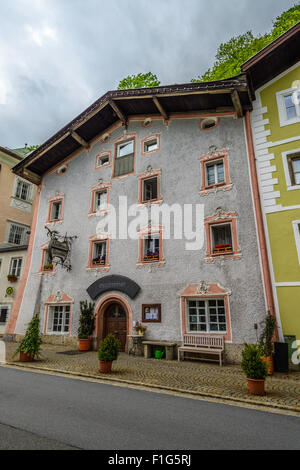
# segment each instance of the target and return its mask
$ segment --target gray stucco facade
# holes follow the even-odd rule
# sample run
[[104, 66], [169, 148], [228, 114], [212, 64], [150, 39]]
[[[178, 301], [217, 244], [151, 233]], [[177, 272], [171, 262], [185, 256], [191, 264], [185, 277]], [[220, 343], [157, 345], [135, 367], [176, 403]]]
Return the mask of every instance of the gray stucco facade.
[[[115, 274], [126, 276], [136, 282], [141, 288], [137, 296], [133, 299], [118, 291], [104, 292], [96, 301], [96, 307], [106, 296], [115, 294], [125, 299], [131, 310], [132, 317], [126, 333], [131, 335], [133, 322], [142, 321], [142, 304], [161, 304], [161, 323], [147, 323], [147, 338], [181, 341], [183, 332], [181, 292], [191, 285], [197, 285], [203, 280], [209, 285], [218, 285], [230, 292], [228, 317], [230, 321], [231, 336], [227, 342], [226, 348], [246, 342], [256, 342], [255, 323], [260, 323], [264, 319], [266, 311], [249, 175], [243, 118], [236, 119], [232, 116], [223, 116], [216, 127], [205, 131], [199, 129], [199, 118], [173, 118], [166, 124], [163, 119], [153, 119], [151, 126], [146, 128], [142, 124], [144, 120], [129, 120], [127, 134], [136, 134], [136, 173], [117, 179], [112, 178], [113, 164], [95, 170], [95, 156], [104, 151], [111, 151], [111, 164], [114, 158], [114, 142], [124, 135], [124, 128], [121, 124], [111, 131], [108, 142], [103, 143], [100, 138], [87, 150], [83, 150], [66, 162], [67, 171], [58, 174], [56, 170], [45, 176], [42, 181], [33, 250], [29, 273], [17, 321], [15, 334], [22, 335], [36, 308], [40, 308], [41, 325], [44, 331], [47, 300], [59, 290], [73, 300], [70, 329], [66, 337], [76, 339], [80, 313], [79, 302], [84, 299], [91, 300], [85, 290], [99, 277]], [[226, 255], [214, 258], [214, 262], [206, 262], [206, 239], [201, 249], [194, 251], [185, 250], [186, 240], [163, 240], [164, 264], [150, 263], [137, 268], [139, 240], [111, 239], [109, 243], [109, 271], [87, 270], [90, 242], [90, 237], [95, 235], [99, 216], [89, 216], [92, 188], [97, 185], [99, 178], [111, 185], [109, 189], [109, 203], [118, 208], [118, 196], [127, 196], [129, 205], [138, 203], [139, 177], [150, 166], [155, 170], [161, 170], [161, 193], [164, 204], [204, 204], [205, 217], [213, 216], [220, 207], [224, 213], [236, 213], [237, 237], [242, 256], [238, 259]], [[71, 260], [72, 270], [68, 272], [57, 265], [55, 273], [40, 273], [42, 250], [43, 245], [48, 242], [45, 227], [49, 209], [49, 200], [56, 195], [63, 195], [63, 219], [61, 223], [51, 223], [48, 228], [79, 237], [72, 244]], [[201, 179], [201, 166], [200, 157], [207, 154], [212, 145], [218, 150], [227, 149], [231, 189], [214, 191], [204, 195], [200, 195]], [[148, 156], [141, 156], [141, 140], [153, 134], [160, 134], [160, 150]], [[50, 342], [56, 335], [47, 335]], [[59, 342], [63, 335], [57, 335]]]

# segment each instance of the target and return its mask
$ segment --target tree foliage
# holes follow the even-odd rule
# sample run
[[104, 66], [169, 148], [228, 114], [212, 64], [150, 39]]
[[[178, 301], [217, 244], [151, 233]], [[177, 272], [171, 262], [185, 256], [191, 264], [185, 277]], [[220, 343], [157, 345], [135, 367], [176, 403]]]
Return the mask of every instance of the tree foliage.
[[150, 72], [146, 73], [143, 73], [145, 74], [140, 73], [136, 75], [128, 76], [123, 79], [120, 81], [117, 89], [119, 90], [130, 89], [141, 88], [145, 88], [159, 86], [160, 82], [155, 74], [154, 75]]
[[190, 81], [197, 82], [218, 80], [228, 78], [241, 73], [241, 65], [250, 58], [278, 37], [289, 29], [295, 24], [300, 21], [300, 3], [281, 14], [273, 23], [273, 28], [271, 32], [255, 37], [251, 31], [247, 31], [246, 33], [232, 38], [228, 41], [220, 45], [217, 51], [216, 60], [212, 68], [208, 70], [202, 75]]

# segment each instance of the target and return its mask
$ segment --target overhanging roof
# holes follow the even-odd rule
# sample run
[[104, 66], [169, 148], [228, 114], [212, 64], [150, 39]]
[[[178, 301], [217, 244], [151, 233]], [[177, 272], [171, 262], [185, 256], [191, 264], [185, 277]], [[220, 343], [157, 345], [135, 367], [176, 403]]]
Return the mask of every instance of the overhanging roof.
[[159, 115], [167, 119], [179, 113], [191, 114], [195, 113], [212, 114], [219, 112], [236, 112], [240, 118], [246, 110], [252, 109], [252, 106], [246, 74], [242, 74], [235, 77], [219, 81], [205, 82], [137, 89], [109, 91], [69, 123], [13, 168], [14, 172], [39, 185], [42, 175], [56, 165], [81, 148], [88, 147], [91, 141], [102, 134], [111, 126], [120, 120], [125, 126], [129, 117], [136, 116], [152, 116]]
[[252, 57], [241, 66], [241, 71], [248, 74], [251, 85], [252, 92], [265, 84], [281, 73], [288, 69], [300, 60], [300, 22], [299, 22]]

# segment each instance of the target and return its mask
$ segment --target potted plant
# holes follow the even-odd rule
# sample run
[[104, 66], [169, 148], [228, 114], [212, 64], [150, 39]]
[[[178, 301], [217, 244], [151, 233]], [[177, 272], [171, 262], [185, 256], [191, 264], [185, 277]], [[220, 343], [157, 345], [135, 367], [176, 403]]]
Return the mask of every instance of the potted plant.
[[18, 278], [16, 275], [12, 274], [8, 274], [7, 277], [8, 281], [11, 282], [17, 282]]
[[134, 325], [134, 329], [140, 336], [144, 336], [145, 332], [147, 328], [147, 327], [142, 325], [141, 323], [137, 322], [135, 326]]
[[98, 351], [98, 358], [100, 362], [99, 369], [101, 373], [107, 373], [111, 372], [112, 365], [112, 361], [116, 360], [118, 358], [120, 346], [120, 343], [111, 332], [101, 343], [100, 347]]
[[267, 367], [264, 361], [261, 359], [260, 350], [258, 346], [253, 344], [245, 344], [242, 353], [242, 361], [241, 366], [243, 371], [246, 375], [248, 382], [248, 389], [251, 394], [258, 395], [265, 395], [265, 380], [267, 376]]
[[272, 341], [276, 325], [276, 320], [272, 315], [268, 314], [263, 322], [262, 321], [263, 326], [263, 330], [260, 336], [259, 342], [259, 346], [262, 360], [267, 364], [268, 371], [268, 375], [272, 375], [274, 371], [274, 363], [272, 354], [273, 352], [273, 343]]
[[24, 362], [25, 361], [32, 361], [40, 356], [40, 349], [42, 341], [42, 336], [39, 329], [40, 320], [36, 315], [29, 323], [24, 337], [14, 354], [15, 356], [18, 352], [20, 355], [20, 361]]
[[80, 308], [81, 312], [79, 320], [78, 336], [79, 340], [79, 351], [90, 351], [91, 341], [90, 336], [92, 335], [94, 328], [94, 321], [95, 317], [94, 314], [94, 310], [95, 304], [91, 302], [81, 301], [80, 304]]

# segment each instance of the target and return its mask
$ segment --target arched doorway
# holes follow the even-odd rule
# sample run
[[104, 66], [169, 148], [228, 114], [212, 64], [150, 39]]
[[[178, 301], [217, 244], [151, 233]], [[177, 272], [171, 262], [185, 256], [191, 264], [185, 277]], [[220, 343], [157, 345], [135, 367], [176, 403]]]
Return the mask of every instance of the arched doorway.
[[[107, 331], [111, 330], [112, 333], [117, 337], [114, 331], [120, 331], [121, 350], [127, 352], [128, 348], [128, 335], [132, 335], [132, 311], [128, 301], [121, 295], [114, 293], [113, 294], [109, 294], [100, 300], [95, 309], [96, 313], [95, 332], [94, 331], [95, 345], [96, 349], [98, 349], [102, 340], [106, 337]], [[112, 314], [115, 313], [118, 308], [118, 312], [116, 316]], [[112, 310], [109, 310], [111, 306]], [[125, 319], [125, 325], [123, 324]], [[115, 306], [117, 303], [118, 307]]]
[[121, 346], [120, 351], [125, 351], [127, 335], [127, 323], [126, 312], [122, 305], [118, 302], [114, 302], [107, 306], [104, 313], [104, 321], [103, 330], [105, 338], [111, 332], [120, 342]]

